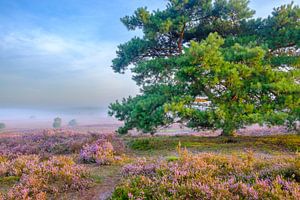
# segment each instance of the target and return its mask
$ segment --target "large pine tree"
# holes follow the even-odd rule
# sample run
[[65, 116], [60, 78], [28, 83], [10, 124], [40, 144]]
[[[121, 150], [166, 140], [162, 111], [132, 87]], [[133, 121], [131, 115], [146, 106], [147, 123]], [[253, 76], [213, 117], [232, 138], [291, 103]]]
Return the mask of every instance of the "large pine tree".
[[[138, 8], [133, 15], [120, 19], [129, 30], [142, 29], [143, 37], [136, 37], [118, 47], [117, 56], [113, 61], [113, 70], [118, 73], [125, 73], [128, 68], [133, 72], [133, 80], [141, 87], [141, 94], [134, 97], [129, 97], [111, 104], [109, 114], [126, 123], [119, 129], [119, 133], [125, 133], [134, 128], [147, 133], [154, 133], [158, 127], [164, 126], [175, 122], [179, 122], [196, 129], [223, 129], [223, 135], [233, 135], [235, 130], [254, 123], [273, 125], [286, 125], [293, 126], [300, 117], [300, 48], [300, 8], [292, 3], [275, 9], [267, 19], [253, 18], [255, 12], [248, 7], [249, 0], [169, 0], [165, 9], [150, 12], [145, 8]], [[206, 96], [210, 102], [208, 109], [200, 110], [195, 105], [195, 99], [200, 96]]]

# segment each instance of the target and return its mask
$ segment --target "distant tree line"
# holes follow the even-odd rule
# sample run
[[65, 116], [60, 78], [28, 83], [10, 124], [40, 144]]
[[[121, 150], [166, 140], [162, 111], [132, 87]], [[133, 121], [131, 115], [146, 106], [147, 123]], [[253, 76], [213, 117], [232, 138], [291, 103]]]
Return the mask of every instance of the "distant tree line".
[[[52, 127], [53, 125], [53, 128], [61, 128], [62, 126], [62, 119], [58, 117], [54, 118], [54, 119]], [[74, 127], [78, 126], [77, 120], [75, 119], [73, 119], [69, 121], [68, 124], [69, 127]]]

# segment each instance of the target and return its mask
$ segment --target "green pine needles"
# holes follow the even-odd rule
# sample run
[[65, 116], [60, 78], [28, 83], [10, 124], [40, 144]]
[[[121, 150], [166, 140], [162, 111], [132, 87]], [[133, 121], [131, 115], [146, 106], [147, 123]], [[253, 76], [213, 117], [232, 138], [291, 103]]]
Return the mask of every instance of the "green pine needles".
[[[120, 45], [112, 67], [116, 73], [124, 73], [132, 64], [133, 80], [141, 87], [141, 94], [134, 97], [129, 97], [111, 104], [109, 114], [126, 123], [118, 131], [123, 134], [135, 128], [146, 133], [155, 133], [157, 128], [176, 122], [180, 122], [194, 129], [221, 129], [226, 136], [234, 135], [235, 130], [255, 123], [271, 125], [286, 125], [293, 128], [300, 117], [300, 20], [300, 8], [292, 3], [275, 9], [270, 16], [265, 19], [253, 19], [254, 11], [248, 7], [249, 0], [169, 0], [166, 9], [150, 12], [145, 8], [138, 8], [134, 15], [125, 17], [121, 20], [129, 30], [141, 29], [145, 35], [141, 38], [136, 37], [124, 44]], [[199, 109], [195, 104], [195, 100], [201, 96], [207, 98], [209, 105], [206, 109]]]

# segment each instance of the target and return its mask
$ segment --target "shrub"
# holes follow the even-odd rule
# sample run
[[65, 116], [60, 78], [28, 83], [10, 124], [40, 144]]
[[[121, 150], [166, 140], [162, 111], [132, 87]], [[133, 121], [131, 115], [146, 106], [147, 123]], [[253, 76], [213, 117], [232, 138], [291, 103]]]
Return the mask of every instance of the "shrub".
[[18, 177], [20, 177], [20, 181], [10, 189], [7, 195], [9, 199], [47, 199], [47, 196], [54, 196], [60, 193], [68, 190], [75, 191], [81, 190], [85, 188], [89, 187], [88, 173], [86, 169], [76, 164], [75, 163], [72, 158], [64, 156], [53, 157], [48, 160], [43, 161], [37, 156], [21, 156], [17, 158], [10, 161], [10, 165], [9, 174]]
[[21, 155], [11, 161], [10, 160], [9, 167], [10, 165], [9, 175], [13, 176], [17, 176], [20, 177], [24, 174], [30, 174], [31, 170], [36, 167], [39, 163], [40, 162], [40, 158], [36, 155]]
[[106, 140], [101, 139], [91, 144], [88, 144], [84, 146], [80, 153], [80, 158], [83, 162], [88, 163], [96, 163], [101, 165], [105, 165], [110, 164], [114, 161], [114, 149], [111, 143]]
[[0, 123], [0, 130], [7, 128], [6, 127], [5, 123]]
[[62, 119], [58, 117], [56, 119], [55, 117], [53, 124], [53, 128], [60, 128], [62, 124]]
[[[124, 180], [115, 190], [111, 199], [300, 199], [300, 184], [295, 175], [286, 175], [287, 169], [291, 169], [295, 170], [299, 165], [300, 156], [288, 157], [279, 156], [271, 158], [255, 157], [252, 152], [239, 156], [225, 156], [220, 154], [206, 153], [193, 155], [186, 150], [178, 149], [178, 160], [175, 159], [170, 162], [162, 160], [147, 162], [145, 160], [139, 161], [136, 164], [126, 165], [123, 170]], [[287, 170], [292, 174], [291, 170]]]
[[73, 120], [69, 121], [68, 126], [73, 127], [77, 126], [78, 124], [76, 120], [77, 119], [71, 119]]
[[39, 154], [40, 156], [48, 158], [52, 155], [62, 155], [74, 153], [79, 153], [82, 148], [85, 144], [90, 144], [100, 139], [108, 141], [112, 143], [115, 152], [118, 156], [124, 152], [125, 148], [123, 141], [119, 138], [114, 135], [109, 135], [98, 133], [81, 133], [74, 131], [66, 130], [62, 131], [58, 129], [50, 129], [52, 130], [39, 131], [22, 135], [12, 135], [10, 134], [6, 136], [0, 137], [0, 155], [8, 155], [14, 157], [17, 155], [22, 155]]
[[[64, 192], [69, 192], [81, 190], [89, 187], [91, 177], [89, 173], [83, 165], [74, 163], [73, 154], [79, 154], [83, 146], [91, 146], [98, 141], [106, 141], [106, 145], [101, 146], [112, 150], [108, 151], [113, 153], [112, 162], [122, 162], [124, 157], [120, 156], [124, 151], [124, 145], [121, 139], [114, 136], [98, 133], [80, 133], [68, 130], [51, 129], [42, 131], [38, 130], [23, 135], [14, 134], [2, 135], [0, 138], [0, 184], [4, 184], [4, 199], [57, 199], [58, 195]], [[111, 154], [105, 154], [104, 158], [97, 157], [100, 164], [108, 162], [104, 160]], [[8, 193], [5, 188], [9, 189]], [[0, 191], [3, 191], [1, 187]]]
[[156, 171], [156, 164], [149, 164], [147, 163], [145, 158], [141, 158], [143, 159], [138, 159], [136, 163], [132, 164], [125, 165], [123, 168], [122, 172], [124, 176], [129, 177], [135, 175], [154, 175]]

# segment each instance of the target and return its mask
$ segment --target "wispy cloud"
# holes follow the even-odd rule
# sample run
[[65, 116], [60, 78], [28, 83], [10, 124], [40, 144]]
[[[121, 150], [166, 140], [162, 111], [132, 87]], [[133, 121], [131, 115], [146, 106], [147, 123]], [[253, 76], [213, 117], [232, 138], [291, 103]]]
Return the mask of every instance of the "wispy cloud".
[[[107, 42], [96, 42], [92, 41], [88, 42], [66, 38], [62, 36], [40, 31], [41, 30], [34, 30], [29, 32], [14, 32], [0, 37], [0, 60], [4, 63], [10, 60], [10, 69], [17, 68], [21, 65], [24, 67], [35, 69], [39, 69], [47, 63], [46, 67], [48, 71], [50, 65], [52, 69], [67, 71], [87, 70], [103, 66], [109, 67], [111, 60], [115, 55], [115, 52], [117, 47], [117, 43]], [[25, 63], [30, 63], [27, 67]], [[19, 63], [21, 59], [23, 63]]]
[[15, 104], [21, 101], [26, 104], [40, 105], [44, 104], [48, 106], [52, 104], [64, 106], [104, 106], [118, 98], [125, 96], [129, 93], [133, 94], [137, 89], [134, 84], [130, 79], [129, 75], [125, 76], [120, 76], [116, 74], [110, 69], [111, 61], [114, 58], [117, 44], [109, 42], [90, 42], [75, 40], [43, 31], [39, 30], [33, 30], [29, 32], [16, 32], [0, 37], [0, 59], [2, 71], [0, 75], [0, 93], [4, 94], [1, 99], [2, 102], [8, 102]]

